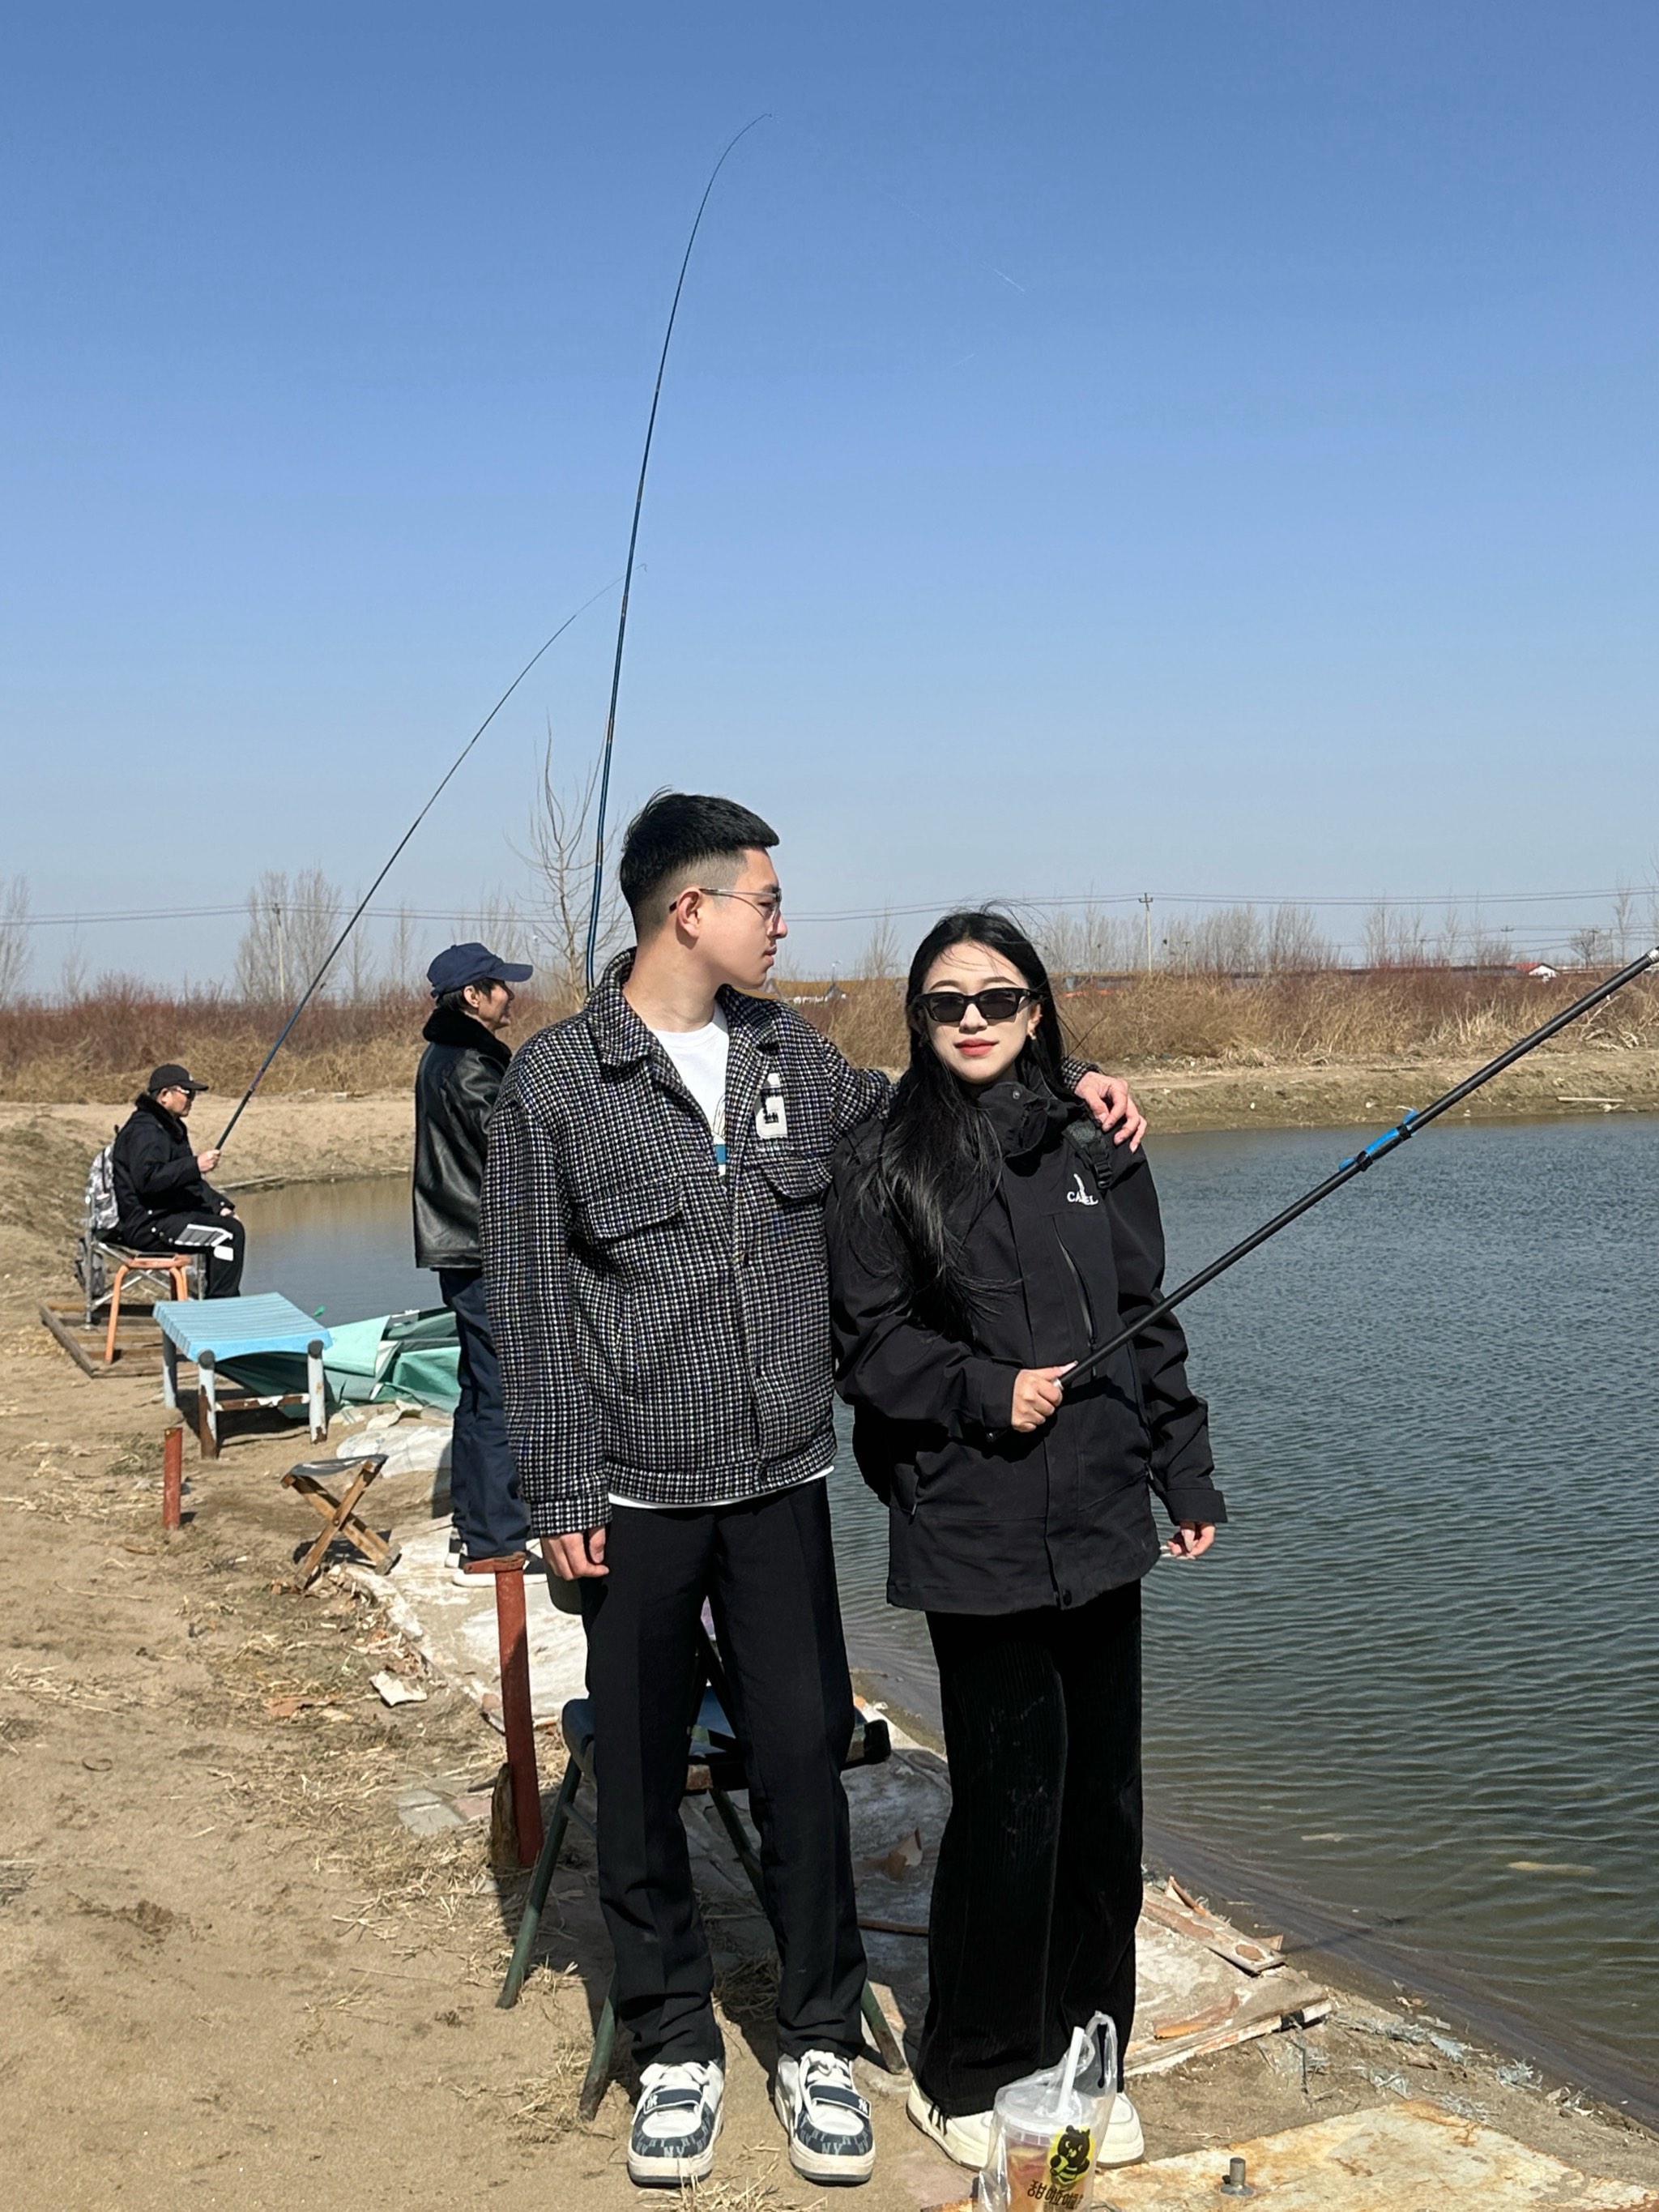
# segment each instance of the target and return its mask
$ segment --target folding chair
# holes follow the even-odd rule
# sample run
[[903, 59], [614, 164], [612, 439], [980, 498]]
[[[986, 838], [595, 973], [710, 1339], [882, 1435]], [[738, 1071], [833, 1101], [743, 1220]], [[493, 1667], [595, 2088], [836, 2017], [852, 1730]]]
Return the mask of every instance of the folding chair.
[[[699, 1630], [706, 1681], [690, 1732], [687, 1792], [708, 1793], [757, 1897], [764, 1910], [763, 1877], [755, 1844], [729, 1793], [747, 1787], [739, 1746], [727, 1713], [728, 1698], [719, 1656], [705, 1630]], [[526, 1975], [560, 1849], [572, 1820], [593, 1835], [593, 1824], [575, 1803], [582, 1781], [595, 1784], [594, 1730], [591, 1705], [586, 1698], [568, 1702], [560, 1717], [568, 1756], [567, 1769], [532, 1879], [519, 1930], [497, 2005], [509, 2009], [516, 2003]], [[596, 2115], [610, 2077], [617, 2037], [616, 1978], [613, 1970], [577, 2105], [585, 2121]], [[886, 1722], [858, 1714], [843, 1768], [883, 1763], [890, 1756], [890, 1738]], [[884, 2066], [902, 2074], [906, 2063], [901, 2045], [866, 1978], [860, 2007]]]

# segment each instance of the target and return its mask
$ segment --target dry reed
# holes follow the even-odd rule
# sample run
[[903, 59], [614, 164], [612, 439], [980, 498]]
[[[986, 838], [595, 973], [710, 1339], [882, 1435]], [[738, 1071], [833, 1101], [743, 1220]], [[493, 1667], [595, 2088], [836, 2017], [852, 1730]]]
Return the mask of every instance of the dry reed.
[[[1317, 1066], [1396, 1057], [1478, 1055], [1528, 1030], [1594, 981], [1595, 971], [1576, 969], [1545, 982], [1514, 972], [1430, 968], [1315, 971], [1240, 978], [1154, 970], [1073, 990], [1061, 999], [1062, 1020], [1073, 1048], [1103, 1065], [1130, 1070], [1172, 1062], [1211, 1066]], [[231, 1099], [252, 1077], [284, 1018], [283, 1010], [210, 992], [179, 1000], [121, 987], [60, 1006], [37, 1005], [0, 1010], [0, 1099], [42, 1103], [120, 1101], [135, 1094], [157, 1061], [174, 1058]], [[355, 1003], [325, 1001], [308, 1009], [262, 1085], [265, 1093], [346, 1093], [405, 1089], [411, 1083], [429, 1003], [422, 995], [386, 993]], [[780, 989], [857, 1065], [897, 1066], [908, 1056], [900, 986], [895, 980], [852, 981], [826, 1002], [820, 986], [785, 979]], [[1659, 987], [1637, 984], [1569, 1033], [1569, 1043], [1659, 1046]], [[568, 1000], [526, 998], [512, 1033], [517, 1042], [572, 1010]]]

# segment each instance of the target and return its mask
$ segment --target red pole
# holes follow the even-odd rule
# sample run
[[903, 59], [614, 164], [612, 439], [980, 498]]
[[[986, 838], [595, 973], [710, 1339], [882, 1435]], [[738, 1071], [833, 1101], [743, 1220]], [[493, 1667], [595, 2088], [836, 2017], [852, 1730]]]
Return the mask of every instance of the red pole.
[[162, 1528], [174, 1531], [181, 1526], [181, 1499], [183, 1455], [183, 1431], [181, 1425], [173, 1425], [166, 1431], [164, 1440], [162, 1481]]
[[520, 1863], [532, 1867], [541, 1852], [543, 1829], [530, 1680], [524, 1583], [526, 1557], [516, 1555], [468, 1563], [467, 1572], [493, 1575], [495, 1581], [502, 1710]]

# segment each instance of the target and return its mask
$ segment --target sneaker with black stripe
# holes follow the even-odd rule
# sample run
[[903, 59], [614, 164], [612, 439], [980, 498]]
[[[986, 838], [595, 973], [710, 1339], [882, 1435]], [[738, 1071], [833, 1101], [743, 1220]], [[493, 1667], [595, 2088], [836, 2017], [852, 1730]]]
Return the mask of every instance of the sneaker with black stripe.
[[628, 2152], [628, 2174], [635, 2185], [674, 2187], [706, 2179], [713, 2169], [714, 2145], [720, 2130], [724, 2069], [716, 2062], [648, 2064], [641, 2073], [642, 2091], [634, 2113]]
[[839, 2052], [819, 2048], [796, 2057], [780, 2057], [774, 2093], [775, 2109], [788, 2136], [791, 2165], [801, 2177], [821, 2185], [854, 2185], [867, 2181], [874, 2169], [875, 2148], [868, 2106], [854, 2085], [850, 2061]]

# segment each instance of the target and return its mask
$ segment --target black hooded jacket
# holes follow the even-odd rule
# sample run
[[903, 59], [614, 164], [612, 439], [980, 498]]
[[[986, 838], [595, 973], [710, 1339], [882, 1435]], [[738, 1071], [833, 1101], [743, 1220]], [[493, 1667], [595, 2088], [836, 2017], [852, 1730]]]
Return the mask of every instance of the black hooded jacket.
[[422, 1032], [428, 1042], [416, 1079], [416, 1130], [413, 1200], [416, 1264], [423, 1268], [465, 1271], [482, 1268], [479, 1218], [488, 1127], [511, 1055], [509, 1048], [477, 1020], [441, 1008], [431, 1014]]
[[1009, 1427], [1017, 1372], [1076, 1360], [1158, 1302], [1164, 1257], [1160, 1215], [1146, 1159], [1102, 1137], [1077, 1104], [1007, 1080], [992, 1086], [980, 1101], [1004, 1155], [997, 1190], [963, 1231], [966, 1267], [981, 1291], [968, 1340], [929, 1328], [914, 1313], [898, 1232], [854, 1196], [881, 1143], [881, 1125], [872, 1122], [848, 1139], [838, 1158], [828, 1222], [840, 1394], [855, 1407], [854, 1450], [861, 1473], [890, 1507], [890, 1602], [933, 1612], [989, 1614], [1077, 1606], [1147, 1572], [1160, 1548], [1150, 1500], [1155, 1491], [1173, 1521], [1223, 1522], [1226, 1509], [1213, 1482], [1206, 1406], [1186, 1381], [1184, 1334], [1171, 1316], [1124, 1348], [1036, 1432]]
[[167, 1110], [146, 1091], [135, 1100], [135, 1111], [117, 1133], [111, 1149], [112, 1174], [118, 1212], [116, 1235], [124, 1241], [142, 1234], [158, 1220], [190, 1213], [217, 1214], [230, 1203], [203, 1177], [185, 1121]]

